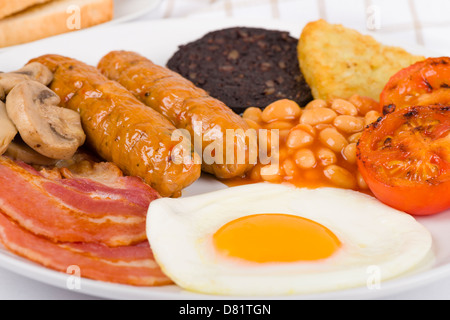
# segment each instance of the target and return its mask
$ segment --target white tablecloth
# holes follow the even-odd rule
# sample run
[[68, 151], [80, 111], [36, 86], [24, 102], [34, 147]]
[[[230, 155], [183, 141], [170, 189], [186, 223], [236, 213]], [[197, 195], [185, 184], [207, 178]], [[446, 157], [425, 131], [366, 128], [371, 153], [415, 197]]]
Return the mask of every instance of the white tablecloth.
[[[165, 0], [154, 10], [136, 19], [137, 20], [167, 19], [179, 17], [241, 17], [292, 20], [300, 23], [323, 18], [333, 23], [340, 23], [360, 31], [378, 33], [391, 40], [410, 45], [421, 45], [446, 55], [450, 55], [450, 0], [303, 0]], [[74, 290], [66, 290], [46, 285], [0, 268], [0, 299], [99, 299], [96, 297], [88, 296]], [[450, 277], [449, 277], [410, 291], [383, 297], [383, 299], [450, 299]]]

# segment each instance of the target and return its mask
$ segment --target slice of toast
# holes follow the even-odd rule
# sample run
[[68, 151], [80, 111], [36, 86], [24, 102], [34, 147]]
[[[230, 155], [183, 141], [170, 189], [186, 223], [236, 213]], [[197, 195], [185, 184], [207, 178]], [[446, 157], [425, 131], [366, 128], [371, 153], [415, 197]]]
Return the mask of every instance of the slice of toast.
[[32, 6], [39, 4], [45, 3], [50, 1], [52, 0], [0, 0], [0, 19], [4, 19], [3, 18], [19, 12], [24, 10]]
[[54, 0], [50, 2], [34, 6], [26, 10], [0, 20], [0, 48], [29, 42], [52, 36], [93, 26], [109, 21], [113, 18], [114, 4], [113, 0]]
[[306, 81], [310, 85], [314, 98], [327, 100], [335, 98], [342, 98], [347, 99], [354, 94], [370, 97], [378, 101], [380, 94], [390, 77], [403, 68], [425, 58], [411, 54], [401, 48], [383, 45], [370, 36], [361, 34], [355, 30], [346, 28], [341, 25], [330, 24], [323, 20], [319, 20], [307, 24], [303, 30], [298, 43], [298, 56], [301, 68]]

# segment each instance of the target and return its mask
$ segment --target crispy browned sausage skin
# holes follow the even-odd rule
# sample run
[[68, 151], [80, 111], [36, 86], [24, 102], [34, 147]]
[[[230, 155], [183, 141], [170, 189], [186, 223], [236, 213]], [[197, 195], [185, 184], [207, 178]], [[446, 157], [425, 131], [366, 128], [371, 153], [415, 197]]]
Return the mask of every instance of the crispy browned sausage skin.
[[56, 55], [45, 55], [32, 60], [44, 64], [54, 72], [54, 80], [49, 87], [61, 97], [61, 106], [80, 112], [83, 127], [87, 137], [87, 143], [103, 158], [114, 163], [128, 175], [140, 177], [163, 196], [179, 196], [182, 189], [192, 183], [199, 178], [201, 171], [200, 164], [174, 163], [172, 149], [180, 142], [172, 141], [172, 134], [176, 129], [173, 124], [159, 113], [149, 108], [134, 97], [131, 93], [116, 82], [109, 80], [94, 67], [70, 58]]
[[[195, 127], [194, 122], [201, 122], [203, 137], [199, 152], [203, 154], [202, 168], [206, 172], [214, 174], [218, 178], [231, 178], [240, 176], [253, 167], [249, 160], [249, 143], [242, 131], [248, 133], [249, 126], [240, 116], [236, 114], [222, 102], [209, 96], [205, 91], [197, 87], [191, 82], [180, 75], [164, 67], [155, 64], [148, 59], [134, 52], [124, 51], [113, 51], [101, 59], [98, 66], [99, 70], [110, 79], [117, 81], [133, 93], [137, 98], [150, 107], [167, 117], [177, 128], [188, 130], [193, 140], [200, 126]], [[206, 133], [211, 132], [213, 128], [217, 129], [214, 135], [223, 137], [223, 158], [217, 157], [214, 162], [205, 160], [205, 156], [210, 148], [206, 149], [212, 142]], [[234, 158], [230, 156], [226, 159], [226, 130], [234, 130], [236, 143], [230, 148], [234, 150]], [[244, 162], [240, 154], [245, 156]]]

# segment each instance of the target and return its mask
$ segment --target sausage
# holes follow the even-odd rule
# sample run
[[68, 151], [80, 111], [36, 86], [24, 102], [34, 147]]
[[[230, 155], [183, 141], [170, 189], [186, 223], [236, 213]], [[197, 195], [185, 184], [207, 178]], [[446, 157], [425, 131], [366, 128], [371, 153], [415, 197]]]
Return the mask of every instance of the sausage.
[[[234, 112], [222, 102], [208, 95], [206, 91], [197, 87], [190, 81], [178, 74], [166, 68], [155, 64], [148, 59], [134, 52], [124, 51], [113, 51], [102, 58], [98, 65], [98, 69], [106, 76], [111, 79], [117, 81], [134, 94], [138, 99], [170, 120], [177, 128], [188, 130], [197, 153], [203, 155], [202, 170], [224, 179], [242, 176], [255, 165], [250, 158], [249, 137], [254, 137], [246, 121]], [[220, 155], [214, 155], [214, 159], [206, 161], [205, 155], [210, 155], [212, 136], [223, 139]], [[229, 143], [232, 139], [226, 136], [228, 130], [233, 130], [233, 144], [226, 145], [226, 139]], [[202, 134], [200, 143], [196, 145], [195, 140], [200, 131]], [[225, 150], [235, 150], [231, 153], [227, 154]]]
[[[57, 55], [45, 55], [32, 60], [44, 64], [54, 73], [54, 79], [49, 87], [61, 97], [61, 106], [74, 110], [80, 113], [83, 128], [86, 134], [87, 144], [91, 147], [104, 159], [114, 163], [127, 175], [140, 177], [163, 197], [174, 196], [181, 196], [181, 190], [191, 184], [199, 178], [201, 173], [201, 166], [195, 161], [174, 161], [174, 148], [180, 141], [173, 141], [172, 134], [176, 129], [174, 125], [159, 113], [147, 107], [137, 99], [127, 90], [116, 82], [110, 80], [100, 73], [98, 69], [77, 60]], [[196, 156], [192, 152], [191, 159]]]

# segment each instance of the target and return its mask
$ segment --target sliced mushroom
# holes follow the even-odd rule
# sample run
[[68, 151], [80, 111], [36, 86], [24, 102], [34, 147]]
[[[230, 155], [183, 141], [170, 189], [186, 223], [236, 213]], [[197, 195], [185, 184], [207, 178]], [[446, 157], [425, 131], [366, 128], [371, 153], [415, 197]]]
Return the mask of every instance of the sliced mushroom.
[[10, 144], [4, 155], [9, 157], [14, 160], [22, 161], [30, 165], [47, 166], [52, 166], [56, 164], [59, 160], [49, 158], [42, 155], [31, 148], [25, 143], [23, 141], [20, 137], [16, 137]]
[[46, 85], [50, 84], [53, 79], [53, 72], [41, 63], [33, 62], [28, 64], [22, 68], [16, 71], [5, 73], [0, 73], [0, 85], [3, 89], [5, 94], [7, 94], [12, 90], [14, 86], [25, 80], [34, 80]]
[[0, 102], [0, 155], [2, 155], [7, 149], [11, 142], [17, 134], [17, 130], [15, 126], [11, 120], [10, 119], [7, 113], [5, 104], [1, 101]]
[[47, 157], [54, 159], [67, 159], [73, 156], [77, 150], [84, 142], [86, 137], [82, 128], [80, 116], [77, 112], [67, 109], [59, 107], [60, 98], [54, 92], [44, 85], [36, 81], [30, 80], [26, 80], [15, 86], [8, 95], [6, 101], [6, 107], [8, 115], [18, 130], [24, 142], [37, 152]]

